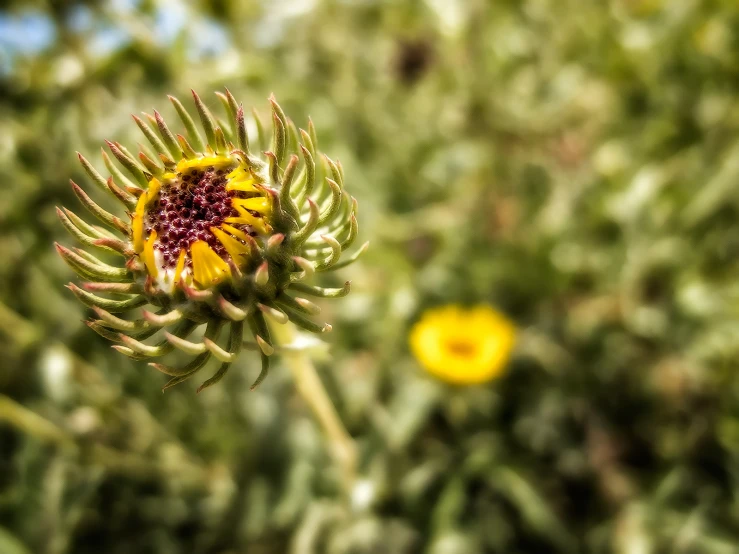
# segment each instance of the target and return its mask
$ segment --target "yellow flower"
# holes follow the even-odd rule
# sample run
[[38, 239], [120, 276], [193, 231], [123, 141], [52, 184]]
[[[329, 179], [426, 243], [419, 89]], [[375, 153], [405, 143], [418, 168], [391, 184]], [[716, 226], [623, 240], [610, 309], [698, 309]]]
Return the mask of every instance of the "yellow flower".
[[501, 314], [488, 306], [479, 306], [467, 309], [453, 304], [427, 311], [411, 330], [409, 338], [411, 350], [417, 359], [429, 373], [447, 382], [461, 385], [482, 383], [500, 375], [508, 362], [515, 340], [515, 326]]

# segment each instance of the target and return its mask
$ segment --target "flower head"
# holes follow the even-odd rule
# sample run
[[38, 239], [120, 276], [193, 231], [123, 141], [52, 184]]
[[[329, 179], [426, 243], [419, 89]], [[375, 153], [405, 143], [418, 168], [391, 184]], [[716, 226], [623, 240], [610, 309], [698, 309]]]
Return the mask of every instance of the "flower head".
[[425, 369], [435, 376], [445, 381], [458, 385], [482, 383], [499, 376], [508, 362], [515, 340], [515, 326], [502, 315], [488, 306], [478, 306], [468, 310], [455, 304], [426, 311], [419, 322], [413, 326], [409, 339], [412, 352]]
[[[330, 325], [313, 323], [307, 316], [319, 314], [318, 306], [297, 294], [325, 297], [339, 297], [349, 293], [349, 283], [338, 289], [321, 288], [303, 283], [316, 272], [334, 270], [352, 263], [366, 248], [366, 243], [352, 257], [339, 261], [344, 250], [351, 246], [357, 236], [356, 201], [343, 189], [344, 172], [340, 163], [318, 154], [316, 133], [310, 120], [307, 131], [295, 128], [272, 96], [272, 147], [261, 155], [250, 148], [243, 108], [228, 91], [217, 94], [225, 109], [226, 123], [216, 120], [196, 93], [192, 95], [205, 137], [182, 104], [175, 97], [169, 97], [188, 135], [174, 134], [159, 113], [133, 118], [154, 151], [141, 147], [136, 158], [120, 143], [106, 142], [115, 162], [103, 151], [103, 161], [111, 176], [105, 179], [82, 154], [79, 160], [93, 183], [125, 205], [128, 214], [119, 216], [100, 208], [76, 182], [71, 184], [78, 199], [104, 226], [90, 225], [68, 209], [58, 209], [59, 218], [71, 234], [86, 246], [124, 258], [122, 264], [110, 265], [87, 251], [56, 245], [61, 257], [87, 282], [69, 289], [98, 315], [87, 324], [102, 336], [116, 342], [115, 350], [136, 359], [162, 356], [176, 349], [191, 355], [191, 361], [183, 367], [149, 364], [172, 377], [165, 389], [194, 375], [213, 357], [222, 365], [198, 390], [219, 382], [245, 345], [261, 352], [262, 370], [254, 385], [265, 378], [274, 349], [265, 317], [281, 325], [290, 321], [309, 331], [320, 333], [330, 330]], [[258, 116], [254, 113], [259, 145], [266, 150], [268, 141]], [[243, 343], [244, 323], [250, 328], [255, 342]], [[134, 318], [124, 319], [113, 314], [134, 311]], [[225, 327], [229, 327], [228, 339], [221, 341]]]

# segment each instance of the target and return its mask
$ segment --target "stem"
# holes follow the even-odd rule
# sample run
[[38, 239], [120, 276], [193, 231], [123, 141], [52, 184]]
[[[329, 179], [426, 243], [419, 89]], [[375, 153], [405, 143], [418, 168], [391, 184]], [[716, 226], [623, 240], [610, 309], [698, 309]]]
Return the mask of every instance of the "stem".
[[6, 423], [24, 433], [32, 436], [44, 442], [51, 442], [64, 447], [74, 447], [74, 438], [67, 432], [48, 420], [21, 405], [5, 395], [0, 395], [0, 422]]
[[[292, 373], [298, 391], [310, 408], [329, 440], [329, 450], [336, 464], [341, 469], [344, 486], [350, 492], [356, 477], [357, 455], [356, 444], [345, 428], [317, 373], [316, 369], [308, 354], [304, 351], [292, 351], [285, 349], [282, 354], [286, 364]], [[294, 342], [296, 334], [294, 325], [289, 322], [285, 324], [270, 324], [270, 331], [276, 345], [287, 346]]]
[[[159, 441], [172, 445], [183, 462], [188, 481], [199, 487], [206, 487], [208, 473], [205, 464], [193, 454], [160, 423], [143, 403], [126, 398], [119, 387], [111, 385], [99, 369], [83, 360], [59, 341], [50, 340], [44, 329], [19, 315], [0, 301], [0, 338], [6, 338], [14, 350], [23, 351], [54, 349], [62, 352], [71, 364], [73, 379], [82, 402], [112, 415], [114, 427], [122, 420], [130, 424], [125, 418], [134, 404], [141, 419], [137, 424], [154, 430]], [[91, 459], [109, 471], [119, 474], [153, 476], [161, 479], [169, 476], [163, 464], [153, 462], [135, 453], [122, 451], [99, 444], [90, 444], [7, 396], [0, 394], [0, 424], [5, 423], [38, 440], [56, 444], [66, 449], [91, 451]]]
[[[84, 453], [86, 462], [103, 467], [109, 473], [144, 479], [162, 480], [171, 473], [172, 468], [157, 460], [152, 460], [138, 454], [115, 449], [102, 444], [93, 443], [80, 439], [73, 434], [7, 396], [0, 394], [0, 424], [5, 424], [42, 442], [53, 443], [68, 452]], [[199, 466], [188, 462], [178, 466], [178, 477], [195, 488], [208, 486], [207, 472]]]

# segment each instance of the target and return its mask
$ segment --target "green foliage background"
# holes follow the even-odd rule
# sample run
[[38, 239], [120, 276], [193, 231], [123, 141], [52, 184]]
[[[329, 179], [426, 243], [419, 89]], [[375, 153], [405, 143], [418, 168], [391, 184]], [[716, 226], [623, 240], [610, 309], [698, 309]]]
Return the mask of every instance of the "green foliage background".
[[[549, 552], [730, 554], [739, 551], [739, 286], [739, 7], [735, 0], [425, 0], [199, 1], [168, 0], [4, 2], [0, 2], [0, 553], [51, 553], [478, 553]], [[271, 91], [301, 127], [312, 116], [324, 151], [345, 164], [348, 190], [359, 199], [360, 239], [373, 241], [367, 256], [335, 278], [354, 282], [351, 296], [324, 304], [332, 356], [319, 362], [322, 376], [361, 452], [361, 481], [348, 501], [342, 494], [320, 431], [280, 363], [257, 392], [247, 390], [258, 372], [256, 357], [245, 355], [222, 384], [196, 396], [189, 381], [162, 395], [163, 375], [117, 354], [82, 323], [87, 314], [62, 285], [73, 277], [51, 247], [54, 240], [72, 243], [55, 217], [56, 204], [80, 210], [66, 180], [85, 181], [74, 150], [94, 158], [105, 137], [132, 145], [141, 140], [128, 114], [156, 108], [171, 116], [165, 94], [187, 97], [193, 87], [217, 109], [212, 91], [225, 86], [266, 115]], [[505, 312], [520, 328], [519, 345], [505, 377], [484, 386], [454, 389], [426, 377], [407, 349], [407, 329], [424, 309], [444, 303], [490, 303]]]

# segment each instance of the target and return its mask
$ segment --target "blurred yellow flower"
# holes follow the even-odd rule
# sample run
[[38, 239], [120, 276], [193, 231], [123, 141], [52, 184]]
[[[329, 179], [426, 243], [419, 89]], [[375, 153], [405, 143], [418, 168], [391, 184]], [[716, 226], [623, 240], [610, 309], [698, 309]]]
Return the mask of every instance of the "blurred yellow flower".
[[412, 328], [409, 337], [410, 346], [413, 354], [429, 373], [447, 382], [461, 385], [482, 383], [500, 375], [508, 362], [515, 340], [516, 331], [514, 326], [505, 316], [488, 306], [482, 305], [469, 309], [456, 305], [450, 305], [426, 311], [420, 320]]

